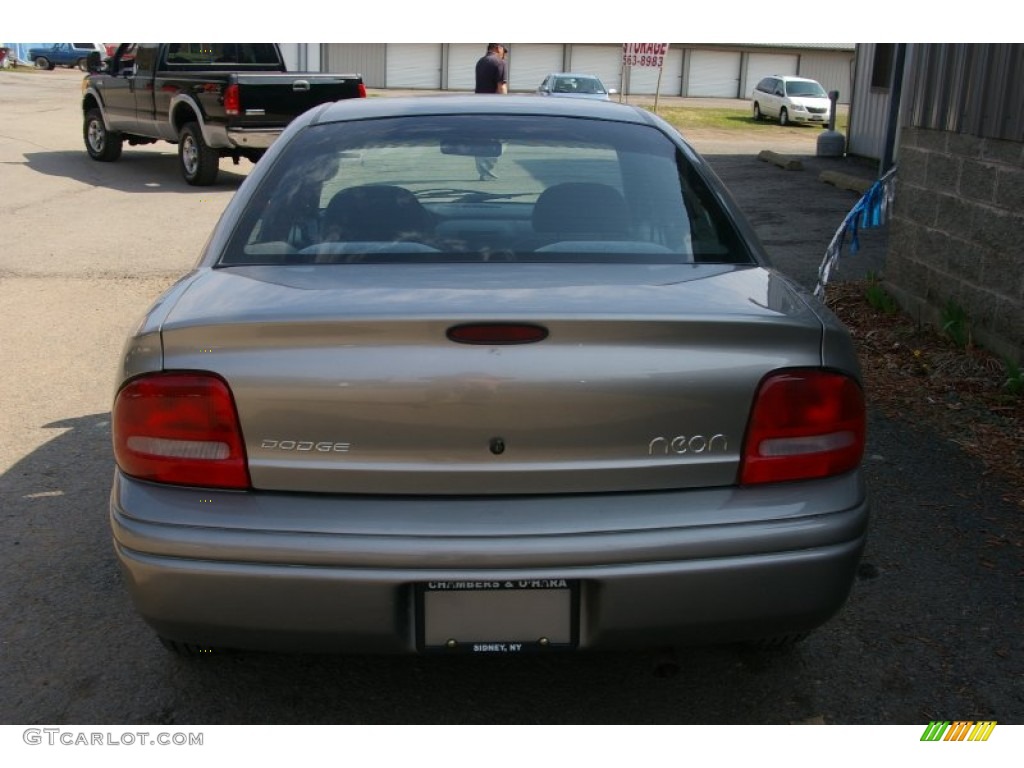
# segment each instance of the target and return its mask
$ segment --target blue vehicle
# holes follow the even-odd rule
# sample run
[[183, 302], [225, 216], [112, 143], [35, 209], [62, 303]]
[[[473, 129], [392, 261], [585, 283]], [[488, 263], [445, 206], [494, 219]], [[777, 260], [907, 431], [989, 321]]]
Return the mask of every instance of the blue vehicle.
[[28, 58], [37, 68], [51, 70], [57, 66], [76, 67], [83, 71], [88, 71], [87, 62], [89, 54], [95, 51], [102, 57], [106, 57], [106, 51], [104, 47], [95, 43], [58, 43], [47, 46], [31, 48], [28, 53]]

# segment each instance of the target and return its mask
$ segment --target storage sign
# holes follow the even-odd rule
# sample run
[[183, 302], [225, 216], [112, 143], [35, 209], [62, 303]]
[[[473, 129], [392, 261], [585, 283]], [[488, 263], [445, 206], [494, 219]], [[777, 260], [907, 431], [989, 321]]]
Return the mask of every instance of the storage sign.
[[668, 49], [668, 43], [623, 43], [623, 66], [661, 68]]

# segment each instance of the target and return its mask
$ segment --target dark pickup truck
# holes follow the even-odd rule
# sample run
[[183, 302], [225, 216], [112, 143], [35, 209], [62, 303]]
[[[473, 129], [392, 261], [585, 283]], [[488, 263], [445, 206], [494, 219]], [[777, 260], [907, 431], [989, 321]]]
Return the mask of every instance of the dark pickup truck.
[[220, 157], [231, 157], [237, 165], [241, 157], [256, 162], [289, 122], [306, 110], [325, 102], [367, 96], [361, 75], [287, 72], [279, 47], [272, 43], [164, 43], [160, 44], [120, 44], [113, 56], [103, 63], [98, 55], [91, 57], [83, 88], [84, 143], [93, 160], [110, 162], [119, 159], [124, 142], [135, 145], [166, 141], [177, 144], [181, 171], [188, 184], [203, 186], [215, 183]]

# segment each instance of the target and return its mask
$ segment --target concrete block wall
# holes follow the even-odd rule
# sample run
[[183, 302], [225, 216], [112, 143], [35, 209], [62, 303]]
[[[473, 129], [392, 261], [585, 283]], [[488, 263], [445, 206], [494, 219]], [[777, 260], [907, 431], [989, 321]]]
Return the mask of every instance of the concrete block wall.
[[897, 184], [884, 283], [905, 309], [922, 321], [941, 328], [943, 310], [951, 300], [967, 313], [974, 341], [1000, 355], [1024, 364], [1024, 143], [916, 128], [901, 130]]

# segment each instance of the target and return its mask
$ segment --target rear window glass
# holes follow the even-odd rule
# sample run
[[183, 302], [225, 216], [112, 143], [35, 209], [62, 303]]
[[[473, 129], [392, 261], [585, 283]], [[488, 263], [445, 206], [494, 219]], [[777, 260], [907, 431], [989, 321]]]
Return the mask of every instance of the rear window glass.
[[713, 194], [673, 141], [652, 126], [560, 117], [457, 115], [375, 119], [311, 126], [298, 135], [281, 154], [246, 207], [219, 262], [223, 264], [489, 261], [605, 261], [751, 263], [750, 255]]
[[170, 43], [167, 48], [166, 63], [171, 66], [220, 65], [276, 65], [280, 62], [275, 45], [268, 43]]

